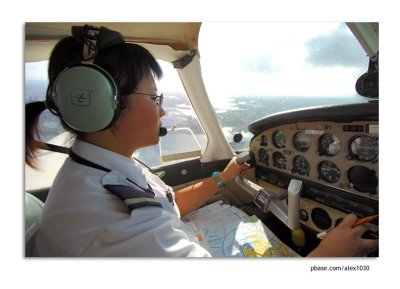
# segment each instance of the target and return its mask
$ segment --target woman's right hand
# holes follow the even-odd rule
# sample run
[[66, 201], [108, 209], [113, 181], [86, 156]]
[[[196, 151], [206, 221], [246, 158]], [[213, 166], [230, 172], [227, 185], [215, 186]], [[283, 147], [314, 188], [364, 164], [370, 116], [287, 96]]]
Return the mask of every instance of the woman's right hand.
[[353, 226], [357, 219], [356, 215], [349, 213], [339, 225], [327, 234], [317, 247], [307, 256], [312, 257], [358, 257], [365, 256], [378, 248], [379, 240], [362, 239], [361, 237], [368, 228], [366, 225]]

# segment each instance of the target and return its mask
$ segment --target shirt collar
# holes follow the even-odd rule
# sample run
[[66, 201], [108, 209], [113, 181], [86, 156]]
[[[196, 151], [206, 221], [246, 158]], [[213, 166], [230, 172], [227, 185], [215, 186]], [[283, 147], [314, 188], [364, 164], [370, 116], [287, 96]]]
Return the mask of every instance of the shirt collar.
[[78, 139], [76, 139], [72, 147], [73, 152], [85, 159], [99, 165], [111, 170], [116, 170], [135, 182], [140, 186], [147, 187], [147, 182], [146, 177], [142, 168], [137, 162], [132, 159], [111, 151]]

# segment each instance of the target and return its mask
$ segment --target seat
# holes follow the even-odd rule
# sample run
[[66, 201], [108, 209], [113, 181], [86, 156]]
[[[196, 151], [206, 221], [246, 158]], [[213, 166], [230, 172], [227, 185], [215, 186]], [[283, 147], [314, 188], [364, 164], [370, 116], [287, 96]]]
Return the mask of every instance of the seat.
[[35, 196], [29, 193], [25, 192], [25, 257], [34, 257], [38, 255], [34, 249], [34, 235], [38, 232], [39, 228], [39, 224], [37, 221], [42, 213], [44, 208], [44, 203], [39, 199]]
[[44, 207], [44, 203], [32, 194], [26, 192], [25, 195], [25, 232], [27, 232], [32, 226], [36, 221], [38, 219], [42, 212]]

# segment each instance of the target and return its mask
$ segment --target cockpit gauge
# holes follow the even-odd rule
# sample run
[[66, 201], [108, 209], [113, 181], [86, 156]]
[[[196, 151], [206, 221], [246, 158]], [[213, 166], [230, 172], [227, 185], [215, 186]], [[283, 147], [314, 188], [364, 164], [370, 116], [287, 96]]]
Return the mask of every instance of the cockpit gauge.
[[265, 163], [263, 164], [268, 165], [269, 159], [267, 151], [263, 148], [262, 148], [258, 150], [258, 158], [260, 163]]
[[294, 146], [298, 151], [303, 152], [307, 151], [310, 147], [310, 138], [306, 133], [302, 132], [299, 132], [295, 134], [293, 138], [293, 142]]
[[261, 137], [260, 145], [263, 146], [268, 146], [268, 140], [267, 136], [263, 135]]
[[274, 144], [277, 148], [284, 148], [286, 145], [286, 138], [285, 134], [281, 131], [275, 131], [272, 136], [272, 140]]
[[272, 156], [273, 162], [273, 166], [276, 167], [280, 169], [286, 169], [287, 163], [287, 161], [284, 155], [280, 152], [274, 152]]
[[372, 194], [376, 194], [377, 192], [378, 179], [376, 175], [376, 171], [363, 166], [354, 166], [348, 171], [349, 185], [351, 187], [352, 187], [361, 192], [364, 192]]
[[308, 177], [310, 170], [310, 166], [309, 162], [302, 156], [298, 155], [294, 157], [293, 162], [293, 170], [292, 168], [293, 173], [298, 173], [302, 175], [307, 175]]
[[319, 138], [318, 147], [318, 151], [320, 155], [330, 156], [334, 156], [338, 154], [340, 152], [341, 148], [341, 141], [334, 135], [330, 133], [325, 133]]
[[320, 162], [318, 166], [318, 172], [321, 179], [329, 183], [334, 183], [338, 182], [341, 176], [341, 174], [340, 170], [333, 162], [325, 160], [325, 161]]
[[375, 160], [378, 156], [378, 143], [377, 139], [369, 136], [361, 135], [360, 135], [353, 137], [349, 142], [349, 149], [351, 157], [360, 161], [371, 161]]

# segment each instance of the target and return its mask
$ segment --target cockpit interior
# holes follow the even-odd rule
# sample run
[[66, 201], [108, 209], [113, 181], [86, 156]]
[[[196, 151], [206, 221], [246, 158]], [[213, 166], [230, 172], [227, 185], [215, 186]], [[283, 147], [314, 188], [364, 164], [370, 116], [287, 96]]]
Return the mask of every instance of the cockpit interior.
[[[208, 76], [201, 70], [207, 65], [201, 62], [202, 57], [206, 58], [197, 42], [202, 23], [170, 23], [163, 25], [156, 23], [94, 23], [121, 31], [127, 40], [142, 45], [151, 51], [156, 58], [167, 63], [172, 70], [176, 71], [187, 97], [184, 104], [177, 102], [181, 94], [173, 92], [165, 94], [165, 104], [170, 99], [171, 112], [166, 118], [168, 137], [177, 137], [169, 143], [161, 137], [161, 145], [139, 153], [137, 157], [149, 165], [154, 172], [162, 176], [162, 180], [176, 190], [210, 176], [213, 171], [221, 171], [233, 156], [244, 152], [251, 167], [244, 176], [238, 177], [208, 201], [205, 205], [221, 200], [239, 208], [249, 215], [256, 215], [278, 238], [301, 256], [305, 256], [315, 248], [321, 240], [316, 235], [334, 229], [348, 213], [354, 213], [359, 219], [379, 214], [379, 129], [378, 44], [379, 28], [378, 23], [342, 23], [358, 41], [367, 55], [365, 69], [354, 84], [354, 94], [365, 97], [363, 102], [329, 104], [287, 109], [248, 120], [246, 111], [240, 117], [233, 115], [244, 129], [235, 131], [230, 125], [224, 125], [224, 119], [210, 101], [213, 91], [207, 91], [203, 78]], [[49, 145], [41, 154], [40, 171], [26, 167], [25, 176], [26, 184], [25, 191], [45, 203], [48, 191], [59, 167], [66, 158], [69, 147], [61, 131], [44, 141]], [[56, 40], [69, 33], [69, 23], [26, 23], [25, 55], [27, 63], [46, 60]], [[368, 223], [369, 229], [363, 238], [379, 239], [379, 218]], [[292, 240], [292, 231], [296, 226], [305, 232], [305, 243], [300, 246]], [[26, 102], [33, 100], [26, 81]], [[50, 121], [43, 123], [44, 128], [59, 128]], [[190, 126], [188, 121], [197, 118], [201, 125]], [[261, 103], [256, 105], [261, 110], [269, 106]], [[221, 113], [229, 113], [230, 108], [225, 106]], [[237, 101], [236, 106], [245, 105], [246, 101]], [[380, 256], [377, 249], [370, 257]], [[184, 147], [177, 151], [178, 144]], [[170, 115], [176, 119], [169, 121]], [[185, 109], [190, 106], [192, 111]]]

